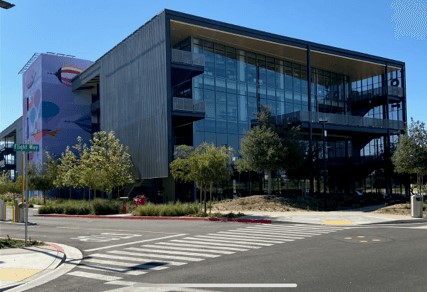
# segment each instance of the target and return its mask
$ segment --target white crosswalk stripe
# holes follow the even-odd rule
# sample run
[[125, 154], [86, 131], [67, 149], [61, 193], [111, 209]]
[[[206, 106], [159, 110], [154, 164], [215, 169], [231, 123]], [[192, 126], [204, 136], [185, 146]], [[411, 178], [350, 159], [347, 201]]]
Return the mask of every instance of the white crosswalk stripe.
[[159, 253], [168, 254], [172, 254], [182, 256], [180, 255], [190, 256], [205, 257], [214, 258], [220, 256], [218, 255], [210, 254], [196, 253], [190, 252], [186, 252], [174, 250], [174, 251], [158, 249], [142, 248], [127, 248], [127, 250], [137, 251], [140, 252]]
[[245, 244], [237, 244], [221, 242], [220, 243], [207, 240], [207, 239], [187, 237], [182, 240], [171, 240], [171, 242], [190, 243], [200, 244], [203, 245], [229, 247], [235, 248], [252, 249], [256, 248], [254, 249], [261, 248], [257, 246], [252, 246]]
[[249, 249], [220, 246], [216, 246], [210, 245], [207, 247], [205, 243], [199, 244], [194, 242], [188, 241], [180, 241], [183, 243], [175, 242], [159, 242], [156, 244], [163, 245], [179, 247], [194, 247], [203, 249], [210, 248], [217, 250], [232, 251], [246, 251]]
[[219, 234], [230, 236], [246, 238], [252, 238], [256, 241], [259, 237], [260, 239], [275, 240], [270, 242], [278, 243], [282, 243], [285, 241], [292, 241], [295, 239], [302, 239], [302, 237], [284, 236], [273, 236], [275, 237], [265, 234], [255, 234], [251, 232], [245, 231], [229, 231], [225, 232], [219, 232]]
[[115, 245], [114, 250], [107, 250], [103, 253], [97, 253], [89, 254], [77, 268], [83, 269], [68, 274], [78, 277], [84, 277], [104, 281], [108, 283], [124, 283], [117, 285], [126, 287], [125, 283], [136, 283], [132, 281], [122, 281], [122, 275], [133, 276], [140, 276], [152, 271], [159, 271], [167, 269], [173, 266], [179, 266], [234, 254], [299, 240], [347, 229], [352, 227], [319, 226], [299, 224], [280, 225], [261, 224], [246, 226], [226, 231], [183, 237], [177, 237], [165, 240], [165, 238], [145, 244], [137, 243], [133, 246], [121, 247]]
[[226, 251], [214, 249], [209, 249], [193, 248], [189, 248], [173, 246], [163, 246], [159, 244], [160, 245], [143, 245], [143, 247], [148, 248], [155, 248], [165, 250], [173, 250], [184, 251], [201, 252], [208, 253], [227, 254], [231, 254], [236, 253], [231, 251]]
[[[194, 239], [195, 239], [200, 241], [213, 242], [221, 242], [228, 243], [241, 244], [245, 244], [248, 246], [258, 246], [259, 248], [263, 246], [271, 246], [274, 244], [272, 243], [257, 243], [250, 240], [246, 240], [242, 239], [238, 240], [228, 237], [224, 236], [214, 236], [200, 235], [196, 237], [195, 236]], [[193, 238], [193, 237], [188, 237], [185, 239], [193, 239]]]
[[80, 266], [79, 267], [79, 268], [86, 269], [94, 271], [98, 271], [113, 272], [136, 276], [145, 274], [148, 272], [144, 271], [136, 270], [132, 270], [121, 268], [104, 267], [106, 266], [104, 265], [98, 265], [94, 264], [86, 265], [88, 264], [84, 264]]
[[[143, 257], [141, 257], [141, 254], [136, 252], [116, 251], [108, 251], [108, 254], [92, 254], [91, 256], [101, 257], [106, 258], [111, 258], [121, 260], [134, 261], [142, 263], [157, 263], [167, 265], [165, 264], [176, 266], [186, 265], [186, 262], [173, 261], [169, 260], [165, 261], [164, 259], [156, 261], [151, 258]], [[113, 254], [118, 254], [117, 256]], [[124, 255], [126, 256], [121, 256]]]
[[99, 280], [104, 281], [116, 281], [122, 279], [122, 277], [112, 276], [105, 275], [96, 273], [92, 273], [80, 271], [75, 271], [67, 274], [69, 275], [81, 277]]

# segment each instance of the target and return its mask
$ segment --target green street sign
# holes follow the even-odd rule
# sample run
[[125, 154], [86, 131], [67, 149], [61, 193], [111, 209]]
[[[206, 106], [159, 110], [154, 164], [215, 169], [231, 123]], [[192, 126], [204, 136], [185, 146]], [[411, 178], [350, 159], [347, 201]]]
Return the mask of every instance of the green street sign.
[[39, 150], [39, 145], [37, 144], [14, 144], [14, 151], [29, 152], [38, 152]]

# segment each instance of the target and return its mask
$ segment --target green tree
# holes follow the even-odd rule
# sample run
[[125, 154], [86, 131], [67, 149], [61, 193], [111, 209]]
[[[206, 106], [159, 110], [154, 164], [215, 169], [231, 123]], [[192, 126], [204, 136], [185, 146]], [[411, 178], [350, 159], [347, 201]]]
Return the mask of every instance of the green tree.
[[267, 176], [268, 184], [268, 194], [272, 194], [272, 172], [280, 170], [286, 170], [299, 167], [302, 163], [304, 158], [304, 154], [302, 145], [300, 141], [299, 133], [299, 129], [291, 126], [287, 123], [281, 126], [277, 126], [272, 120], [270, 111], [265, 106], [257, 116], [258, 124], [254, 126], [251, 130], [247, 131], [240, 143], [240, 154], [241, 158], [235, 163], [239, 172], [250, 171], [254, 171], [260, 173], [264, 172]]
[[55, 186], [54, 182], [57, 178], [58, 174], [58, 167], [57, 160], [52, 157], [47, 151], [45, 154], [45, 159], [43, 165], [39, 166], [33, 164], [29, 164], [28, 169], [29, 188], [33, 190], [37, 190], [42, 191], [43, 199], [45, 205], [46, 203], [46, 198], [48, 191], [52, 190]]
[[97, 190], [107, 193], [110, 198], [114, 189], [118, 189], [126, 185], [134, 182], [134, 178], [132, 170], [133, 166], [127, 147], [123, 146], [112, 131], [108, 133], [102, 131], [94, 133], [89, 146], [84, 143], [81, 137], [77, 137], [77, 143], [71, 147], [67, 147], [64, 153], [62, 153], [58, 167], [59, 173], [55, 182], [55, 186], [60, 187], [76, 188], [87, 187], [93, 191], [95, 199]]
[[0, 175], [0, 194], [11, 193], [18, 194], [22, 193], [22, 176], [18, 176], [15, 181], [12, 181], [9, 176], [7, 172], [5, 172]]
[[422, 194], [423, 178], [427, 173], [427, 133], [424, 123], [419, 121], [414, 122], [411, 118], [411, 123], [408, 129], [404, 135], [400, 136], [396, 149], [391, 158], [396, 172], [402, 174], [415, 174], [417, 178], [416, 183], [419, 194]]
[[211, 144], [204, 143], [193, 149], [189, 146], [182, 145], [178, 149], [178, 156], [170, 165], [171, 173], [174, 178], [185, 182], [194, 181], [199, 189], [200, 191], [200, 201], [203, 205], [204, 213], [207, 213], [207, 194], [208, 188], [210, 193], [210, 200], [212, 200], [213, 185], [229, 180], [231, 172], [229, 165], [231, 158], [232, 149], [224, 146], [218, 148]]
[[58, 166], [58, 174], [54, 181], [54, 185], [59, 188], [68, 188], [71, 196], [71, 189], [85, 187], [84, 174], [84, 166], [82, 163], [84, 160], [84, 155], [87, 151], [87, 145], [83, 143], [82, 137], [77, 137], [77, 143], [71, 147], [67, 146], [65, 150], [61, 155]]
[[133, 170], [133, 164], [128, 153], [128, 148], [121, 144], [119, 140], [115, 136], [113, 130], [107, 133], [104, 131], [94, 133], [93, 137], [90, 141], [90, 147], [85, 149], [82, 156], [83, 173], [85, 183], [94, 190], [99, 190], [107, 193], [110, 198], [113, 190], [134, 182]]

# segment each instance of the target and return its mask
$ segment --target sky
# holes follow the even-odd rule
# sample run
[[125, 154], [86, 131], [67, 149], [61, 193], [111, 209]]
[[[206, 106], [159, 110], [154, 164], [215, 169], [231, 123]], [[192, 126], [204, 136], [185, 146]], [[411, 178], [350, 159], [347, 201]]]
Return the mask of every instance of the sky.
[[95, 61], [121, 41], [165, 8], [263, 31], [397, 60], [406, 63], [408, 118], [427, 123], [427, 91], [424, 87], [427, 83], [427, 0], [277, 0], [216, 0], [212, 1], [196, 0], [19, 0], [6, 0], [16, 5], [9, 10], [0, 9], [0, 132], [22, 115], [22, 76], [17, 73], [35, 53], [55, 52], [75, 56], [79, 58]]

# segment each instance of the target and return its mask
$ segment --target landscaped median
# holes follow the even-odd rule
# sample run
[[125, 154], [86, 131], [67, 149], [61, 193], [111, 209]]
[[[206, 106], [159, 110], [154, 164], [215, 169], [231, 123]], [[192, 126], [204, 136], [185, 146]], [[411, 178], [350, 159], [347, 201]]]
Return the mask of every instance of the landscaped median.
[[106, 218], [138, 220], [178, 220], [201, 221], [214, 221], [231, 222], [254, 223], [264, 223], [269, 224], [272, 220], [264, 219], [241, 218], [246, 215], [240, 212], [236, 214], [232, 212], [225, 213], [216, 213], [208, 214], [200, 212], [200, 204], [196, 203], [183, 203], [179, 202], [164, 204], [158, 204], [148, 203], [135, 207], [128, 202], [126, 210], [130, 210], [130, 213], [123, 214], [123, 209], [122, 202], [117, 200], [96, 199], [92, 201], [66, 200], [51, 200], [37, 209], [40, 216], [49, 217], [97, 218], [99, 219]]

